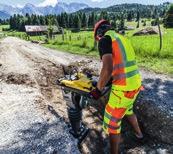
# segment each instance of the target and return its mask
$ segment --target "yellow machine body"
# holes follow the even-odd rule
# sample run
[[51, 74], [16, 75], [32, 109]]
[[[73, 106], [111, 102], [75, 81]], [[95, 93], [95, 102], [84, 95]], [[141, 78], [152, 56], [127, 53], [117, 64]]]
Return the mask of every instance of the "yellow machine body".
[[75, 80], [69, 80], [65, 79], [61, 80], [61, 84], [67, 87], [83, 91], [84, 92], [89, 92], [94, 88], [92, 84], [92, 81], [85, 75], [81, 73], [77, 73], [76, 75], [77, 79]]

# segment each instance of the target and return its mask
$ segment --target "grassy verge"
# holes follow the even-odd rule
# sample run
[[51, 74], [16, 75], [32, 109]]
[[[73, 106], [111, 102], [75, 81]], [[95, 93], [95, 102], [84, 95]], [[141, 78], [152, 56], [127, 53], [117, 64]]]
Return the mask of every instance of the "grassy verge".
[[157, 73], [167, 74], [172, 76], [173, 74], [173, 58], [165, 58], [149, 57], [141, 57], [137, 55], [137, 61], [139, 66], [148, 69], [146, 70], [151, 70]]
[[[9, 29], [9, 25], [0, 25], [0, 34], [4, 36], [11, 36], [18, 37], [22, 39], [26, 39], [27, 37], [26, 33], [24, 32], [20, 32], [12, 30]], [[3, 31], [3, 29], [6, 29], [6, 31]]]
[[1, 32], [3, 28], [9, 28], [9, 25], [0, 25], [0, 32]]
[[50, 44], [44, 44], [44, 46], [49, 48], [62, 51], [74, 54], [82, 55], [89, 56], [94, 56], [98, 57], [98, 51], [90, 51], [87, 49], [83, 48], [83, 49], [76, 46], [64, 45], [57, 45], [59, 46]]

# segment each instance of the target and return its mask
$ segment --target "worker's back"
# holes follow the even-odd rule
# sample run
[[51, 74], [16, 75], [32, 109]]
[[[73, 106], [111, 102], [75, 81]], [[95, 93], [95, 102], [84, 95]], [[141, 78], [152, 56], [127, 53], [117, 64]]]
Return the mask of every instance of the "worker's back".
[[115, 85], [115, 89], [117, 90], [126, 91], [132, 91], [138, 89], [141, 85], [141, 77], [139, 73], [138, 66], [136, 65], [135, 54], [134, 50], [129, 40], [123, 36], [118, 34], [114, 32], [109, 31], [104, 35], [109, 35], [112, 39], [112, 44], [113, 62], [113, 74], [112, 72], [113, 80], [113, 85]]

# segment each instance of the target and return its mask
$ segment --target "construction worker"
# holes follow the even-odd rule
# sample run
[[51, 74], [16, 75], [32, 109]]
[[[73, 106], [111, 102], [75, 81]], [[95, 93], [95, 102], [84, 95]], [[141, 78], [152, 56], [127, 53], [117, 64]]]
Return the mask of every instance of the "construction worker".
[[134, 129], [134, 134], [137, 139], [143, 139], [143, 135], [140, 128], [138, 123], [137, 118], [133, 111], [133, 105], [138, 94], [141, 88], [141, 77], [139, 73], [137, 65], [136, 65], [134, 49], [128, 40], [124, 37], [110, 30], [111, 26], [109, 22], [105, 20], [101, 20], [95, 25], [94, 34], [95, 40], [98, 41], [98, 47], [100, 55], [102, 62], [102, 67], [99, 80], [96, 89], [91, 92], [91, 94], [97, 101], [101, 96], [101, 92], [105, 86], [109, 81], [112, 77], [112, 88], [109, 100], [106, 106], [105, 111], [103, 124], [103, 128], [105, 132], [109, 135], [110, 141], [111, 150], [111, 154], [118, 154], [119, 149], [119, 145], [121, 138], [120, 134], [121, 132], [121, 121], [125, 116]]

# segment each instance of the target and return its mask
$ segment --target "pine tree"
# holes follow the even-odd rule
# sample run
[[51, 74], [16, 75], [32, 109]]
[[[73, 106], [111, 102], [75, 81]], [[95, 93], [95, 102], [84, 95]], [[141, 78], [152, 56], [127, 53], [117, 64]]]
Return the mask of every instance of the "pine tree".
[[116, 20], [111, 20], [111, 22], [110, 22], [112, 27], [116, 32], [117, 29], [117, 25]]
[[136, 28], [139, 28], [140, 24], [140, 20], [139, 22], [138, 20]]
[[66, 26], [65, 15], [66, 14], [62, 13], [60, 18], [61, 22], [61, 27], [66, 28]]
[[87, 28], [88, 27], [88, 23], [86, 14], [84, 12], [82, 15], [82, 22], [81, 20], [82, 26], [81, 24], [82, 28]]
[[[40, 24], [42, 25], [46, 25], [46, 22], [44, 16], [40, 16], [39, 19], [40, 17]], [[28, 22], [30, 20], [28, 17]]]
[[96, 13], [92, 12], [91, 17], [91, 27], [94, 27], [95, 23], [96, 23], [95, 14]]
[[130, 11], [127, 16], [127, 21], [132, 21], [132, 17], [133, 19], [132, 14]]
[[140, 12], [138, 10], [136, 18], [136, 22], [139, 22], [140, 18]]
[[156, 8], [155, 8], [152, 13], [152, 19], [156, 19], [158, 15], [158, 12]]
[[19, 24], [20, 22], [18, 30], [21, 31], [25, 32], [23, 31], [25, 31], [25, 19], [24, 18], [20, 18], [20, 20]]
[[92, 20], [92, 18], [91, 13], [88, 18], [88, 27], [91, 27], [89, 28], [93, 27]]
[[79, 16], [77, 16], [77, 29], [80, 30], [81, 28], [81, 20]]
[[48, 38], [51, 39], [53, 38], [53, 26], [52, 28], [53, 19], [50, 15], [48, 21], [49, 21], [48, 34]]
[[74, 17], [71, 13], [69, 16], [69, 28], [74, 28]]
[[164, 19], [164, 26], [167, 28], [173, 28], [173, 4], [172, 4], [166, 14], [166, 17]]
[[79, 15], [76, 14], [74, 17], [74, 23], [73, 28], [74, 28], [78, 31], [80, 31], [81, 27], [81, 21]]
[[37, 15], [33, 15], [33, 19], [32, 23], [33, 21], [33, 25], [40, 25], [39, 17]]
[[9, 23], [10, 25], [10, 29], [14, 29], [14, 22], [12, 21], [14, 21], [12, 16], [11, 15]]
[[120, 31], [125, 29], [125, 22], [123, 14], [121, 16], [120, 24], [119, 22], [118, 30]]

